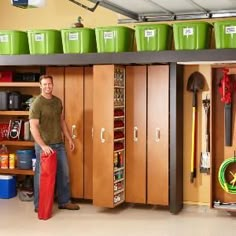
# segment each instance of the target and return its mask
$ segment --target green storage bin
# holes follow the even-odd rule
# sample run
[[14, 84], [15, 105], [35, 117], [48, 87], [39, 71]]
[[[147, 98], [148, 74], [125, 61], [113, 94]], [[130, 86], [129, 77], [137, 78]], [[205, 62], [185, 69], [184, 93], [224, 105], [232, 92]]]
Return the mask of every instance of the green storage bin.
[[83, 53], [96, 52], [96, 44], [95, 31], [94, 29], [86, 28], [73, 28], [69, 29], [62, 29], [61, 32], [62, 39], [63, 51], [65, 53]]
[[50, 54], [61, 53], [63, 52], [62, 47], [61, 32], [58, 30], [53, 30], [47, 29], [49, 30], [29, 30], [28, 33], [29, 48], [30, 54]]
[[183, 23], [177, 23], [173, 24], [174, 42], [176, 51], [177, 50], [194, 50], [205, 49], [210, 48], [212, 25], [206, 22], [185, 22]]
[[146, 25], [136, 25], [135, 28], [135, 35], [137, 47], [137, 51], [158, 51], [171, 49], [172, 41], [172, 27], [167, 24], [148, 24]]
[[27, 37], [27, 33], [22, 31], [12, 30], [1, 30], [0, 33], [0, 54], [5, 55], [25, 54], [27, 54], [29, 53], [28, 41]]
[[123, 26], [112, 26], [108, 27], [99, 27], [95, 28], [96, 41], [97, 45], [97, 50], [99, 53], [104, 52], [122, 52], [133, 51], [134, 41], [134, 30], [130, 28]]
[[216, 47], [217, 49], [228, 48], [236, 48], [236, 20], [230, 20], [226, 21], [222, 21], [216, 22], [214, 24], [215, 35]]

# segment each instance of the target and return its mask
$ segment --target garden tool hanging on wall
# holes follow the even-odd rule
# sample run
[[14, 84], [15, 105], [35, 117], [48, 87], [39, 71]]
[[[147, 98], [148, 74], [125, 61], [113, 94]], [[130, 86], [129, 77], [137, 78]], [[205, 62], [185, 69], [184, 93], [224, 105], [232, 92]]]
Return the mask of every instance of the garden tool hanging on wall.
[[197, 122], [197, 93], [204, 88], [204, 77], [201, 73], [196, 71], [197, 72], [193, 72], [190, 76], [187, 83], [187, 90], [193, 93], [192, 100], [192, 136], [191, 155], [191, 169], [190, 180], [192, 184], [194, 182], [194, 178], [196, 178], [196, 146]]
[[208, 117], [209, 119], [210, 105], [210, 100], [206, 95], [206, 98], [202, 100], [204, 109], [205, 122], [204, 120], [205, 126], [205, 152], [203, 152], [201, 153], [200, 168], [200, 173], [205, 173], [210, 174], [210, 154], [209, 149], [210, 151], [209, 144], [209, 122]]
[[228, 74], [229, 70], [230, 69], [224, 68], [223, 71], [223, 77], [220, 82], [219, 87], [219, 91], [222, 97], [221, 96], [221, 101], [225, 104], [224, 107], [224, 114], [225, 132], [225, 146], [232, 146], [232, 95], [235, 88], [235, 82], [231, 79], [230, 78]]

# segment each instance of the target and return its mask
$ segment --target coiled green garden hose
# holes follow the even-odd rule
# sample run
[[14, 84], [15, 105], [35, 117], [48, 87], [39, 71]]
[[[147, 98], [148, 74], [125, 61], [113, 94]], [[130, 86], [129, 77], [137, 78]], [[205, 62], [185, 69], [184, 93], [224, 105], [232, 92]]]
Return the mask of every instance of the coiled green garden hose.
[[236, 194], [236, 185], [235, 187], [236, 181], [236, 173], [233, 174], [234, 173], [230, 172], [231, 173], [233, 177], [233, 180], [228, 183], [227, 182], [225, 178], [225, 172], [228, 166], [231, 164], [236, 162], [236, 158], [235, 157], [231, 157], [222, 162], [222, 163], [219, 169], [218, 174], [218, 179], [221, 186], [227, 193]]

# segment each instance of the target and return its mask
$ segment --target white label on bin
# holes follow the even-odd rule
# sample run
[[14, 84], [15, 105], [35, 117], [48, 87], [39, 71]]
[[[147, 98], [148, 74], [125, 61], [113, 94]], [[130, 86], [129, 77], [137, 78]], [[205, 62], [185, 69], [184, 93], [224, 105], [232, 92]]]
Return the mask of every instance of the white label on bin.
[[188, 28], [183, 28], [183, 35], [186, 36], [193, 35], [194, 33], [194, 29], [192, 28], [186, 27]]
[[147, 38], [156, 36], [155, 35], [155, 30], [145, 30], [144, 34], [145, 32], [145, 37]]
[[104, 32], [104, 39], [113, 39], [114, 37], [114, 32]]
[[236, 32], [236, 26], [229, 26], [225, 27], [225, 34], [235, 34]]
[[70, 41], [74, 41], [79, 39], [79, 33], [77, 32], [70, 33], [72, 32], [70, 32], [68, 36], [68, 38]]
[[9, 35], [0, 35], [0, 42], [6, 43], [9, 42]]
[[35, 41], [44, 41], [44, 34], [37, 33], [36, 35], [35, 33]]

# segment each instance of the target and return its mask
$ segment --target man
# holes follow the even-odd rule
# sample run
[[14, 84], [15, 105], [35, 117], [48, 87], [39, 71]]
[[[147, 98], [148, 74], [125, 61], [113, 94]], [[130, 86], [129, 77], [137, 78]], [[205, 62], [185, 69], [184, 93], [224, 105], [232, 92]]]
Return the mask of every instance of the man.
[[33, 102], [30, 107], [29, 120], [30, 118], [30, 130], [32, 134], [35, 141], [36, 165], [35, 169], [34, 182], [34, 200], [35, 212], [38, 212], [39, 191], [40, 169], [40, 159], [41, 151], [49, 155], [55, 150], [57, 154], [57, 163], [56, 184], [58, 204], [58, 209], [79, 210], [79, 206], [70, 202], [69, 172], [67, 159], [65, 147], [63, 141], [63, 133], [69, 144], [71, 152], [74, 150], [75, 146], [68, 130], [63, 114], [63, 108], [61, 100], [57, 97], [53, 95], [53, 77], [49, 75], [42, 75], [39, 81], [40, 83], [41, 93]]

